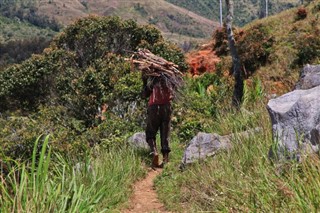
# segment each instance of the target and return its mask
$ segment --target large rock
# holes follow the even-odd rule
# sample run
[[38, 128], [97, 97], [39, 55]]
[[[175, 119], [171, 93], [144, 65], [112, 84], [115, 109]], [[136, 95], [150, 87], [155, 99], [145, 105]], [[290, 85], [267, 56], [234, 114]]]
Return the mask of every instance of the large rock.
[[320, 85], [320, 65], [306, 65], [301, 71], [299, 80], [297, 83], [295, 88], [298, 89], [302, 89], [304, 90], [313, 88]]
[[137, 133], [136, 133], [128, 139], [129, 144], [131, 144], [133, 146], [137, 148], [148, 149], [149, 149], [149, 146], [146, 141], [146, 136], [144, 132], [139, 132]]
[[273, 134], [274, 141], [277, 142], [276, 151], [272, 153], [277, 155], [280, 159], [287, 158], [299, 160], [302, 152], [317, 152], [320, 140], [320, 85], [311, 89], [305, 90], [296, 90], [279, 97], [268, 102], [267, 108], [271, 117]]
[[222, 136], [219, 135], [214, 133], [205, 133], [201, 132], [199, 133], [191, 140], [189, 144], [185, 150], [184, 155], [182, 159], [182, 166], [192, 163], [200, 159], [204, 159], [204, 158], [215, 155], [218, 151], [225, 150], [232, 148], [232, 141], [238, 137], [245, 138], [254, 133], [260, 131], [260, 127], [255, 129], [249, 130], [244, 132]]

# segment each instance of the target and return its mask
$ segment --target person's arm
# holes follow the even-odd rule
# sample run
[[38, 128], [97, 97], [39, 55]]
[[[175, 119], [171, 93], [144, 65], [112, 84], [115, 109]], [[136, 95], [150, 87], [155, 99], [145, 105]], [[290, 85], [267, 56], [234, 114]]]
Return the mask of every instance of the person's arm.
[[142, 93], [141, 91], [141, 96], [143, 99], [147, 98], [151, 95], [152, 91], [152, 87], [151, 89], [150, 85], [148, 85], [148, 77], [144, 77], [143, 75], [142, 79], [143, 83]]

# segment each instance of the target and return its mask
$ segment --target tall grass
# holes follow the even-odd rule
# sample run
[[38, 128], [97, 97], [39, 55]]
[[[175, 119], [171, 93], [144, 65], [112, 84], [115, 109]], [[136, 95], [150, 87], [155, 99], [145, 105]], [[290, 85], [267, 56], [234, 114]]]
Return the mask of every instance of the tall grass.
[[171, 210], [181, 212], [198, 212], [202, 211], [213, 212], [315, 212], [319, 211], [320, 203], [320, 162], [318, 156], [309, 156], [301, 164], [294, 162], [288, 162], [282, 165], [273, 164], [268, 157], [269, 148], [273, 144], [269, 116], [264, 108], [265, 104], [256, 104], [254, 107], [256, 111], [251, 114], [247, 112], [243, 112], [223, 111], [222, 115], [218, 116], [217, 125], [213, 128], [212, 132], [232, 132], [239, 131], [259, 126], [264, 130], [248, 138], [238, 138], [233, 141], [233, 148], [228, 151], [221, 152], [212, 158], [190, 165], [185, 171], [181, 172], [178, 169], [179, 162], [172, 162], [173, 165], [166, 168], [163, 173], [156, 181], [156, 185], [160, 198], [167, 206]]
[[[122, 203], [126, 201], [131, 192], [129, 186], [138, 178], [144, 174], [139, 158], [135, 152], [126, 148], [111, 148], [109, 151], [103, 150], [96, 151], [94, 159], [90, 154], [84, 162], [73, 165], [68, 159], [56, 153], [52, 153], [49, 144], [49, 135], [42, 141], [40, 136], [35, 144], [32, 157], [31, 165], [27, 163], [17, 165], [15, 172], [13, 168], [11, 172], [0, 184], [0, 212], [101, 212], [110, 211], [118, 208]], [[41, 142], [42, 149], [38, 155], [37, 148]]]

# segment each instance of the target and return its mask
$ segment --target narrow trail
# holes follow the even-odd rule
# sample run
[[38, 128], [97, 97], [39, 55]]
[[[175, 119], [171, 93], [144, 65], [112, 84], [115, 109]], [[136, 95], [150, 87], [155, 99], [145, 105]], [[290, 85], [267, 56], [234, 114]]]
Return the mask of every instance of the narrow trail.
[[129, 202], [129, 208], [125, 210], [121, 211], [124, 213], [148, 213], [152, 212], [154, 213], [158, 212], [163, 213], [168, 213], [170, 212], [166, 211], [164, 206], [158, 199], [157, 194], [154, 188], [154, 179], [163, 171], [160, 169], [154, 170], [150, 169], [150, 170], [145, 178], [135, 183], [134, 188], [134, 192]]

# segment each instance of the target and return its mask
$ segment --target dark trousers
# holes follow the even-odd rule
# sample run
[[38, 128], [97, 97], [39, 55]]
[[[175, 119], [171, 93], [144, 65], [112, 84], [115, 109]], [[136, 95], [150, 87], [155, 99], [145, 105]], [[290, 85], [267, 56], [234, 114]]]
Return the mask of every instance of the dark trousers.
[[169, 140], [170, 128], [172, 109], [170, 104], [164, 104], [162, 105], [152, 105], [148, 107], [148, 111], [146, 132], [146, 139], [152, 151], [157, 148], [156, 147], [156, 135], [159, 129], [160, 129], [161, 146], [161, 150], [162, 154], [170, 153]]

